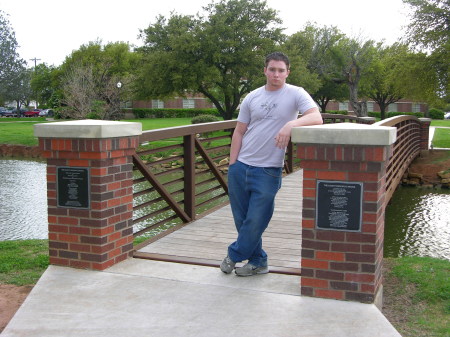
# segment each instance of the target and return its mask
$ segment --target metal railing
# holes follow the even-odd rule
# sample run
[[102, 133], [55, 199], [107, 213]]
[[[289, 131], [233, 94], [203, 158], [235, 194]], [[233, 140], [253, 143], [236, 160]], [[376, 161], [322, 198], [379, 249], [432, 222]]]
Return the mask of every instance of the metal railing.
[[[133, 190], [134, 202], [133, 212], [134, 218], [135, 237], [155, 230], [157, 234], [171, 227], [177, 228], [228, 203], [228, 194], [226, 178], [228, 167], [228, 160], [232, 134], [236, 125], [236, 120], [183, 126], [146, 131], [140, 137], [140, 146], [133, 158], [135, 173]], [[388, 165], [387, 182], [387, 202], [392, 195], [403, 174], [420, 149], [420, 121], [414, 117], [403, 116], [384, 120], [380, 125], [397, 127], [397, 141], [394, 146], [394, 153]], [[334, 123], [349, 122], [371, 124], [374, 121], [346, 115], [322, 114], [324, 123]], [[285, 174], [289, 174], [299, 167], [299, 161], [294, 158], [294, 145], [290, 143], [287, 149], [285, 161]]]
[[404, 115], [383, 120], [375, 124], [378, 126], [388, 126], [397, 128], [397, 133], [396, 140], [393, 146], [393, 152], [386, 169], [386, 185], [385, 204], [387, 204], [391, 198], [395, 190], [401, 181], [404, 174], [413, 160], [420, 154], [421, 148], [421, 122], [417, 117]]

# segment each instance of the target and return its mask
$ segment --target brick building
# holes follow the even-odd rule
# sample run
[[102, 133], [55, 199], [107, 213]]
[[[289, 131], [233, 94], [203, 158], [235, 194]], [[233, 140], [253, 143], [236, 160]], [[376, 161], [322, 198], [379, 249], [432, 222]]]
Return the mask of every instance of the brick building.
[[[196, 94], [185, 98], [177, 97], [165, 101], [156, 99], [152, 100], [143, 100], [133, 101], [131, 107], [134, 108], [157, 108], [180, 109], [185, 109], [194, 108], [198, 109], [207, 108], [214, 108], [215, 106], [206, 98], [200, 94]], [[403, 99], [395, 103], [391, 104], [386, 112], [418, 112], [425, 113], [427, 110], [427, 105], [423, 103], [418, 103], [407, 99]], [[343, 102], [330, 101], [327, 106], [327, 111], [352, 111], [349, 101]], [[380, 110], [378, 104], [372, 101], [368, 101], [367, 106], [368, 112], [379, 112]]]

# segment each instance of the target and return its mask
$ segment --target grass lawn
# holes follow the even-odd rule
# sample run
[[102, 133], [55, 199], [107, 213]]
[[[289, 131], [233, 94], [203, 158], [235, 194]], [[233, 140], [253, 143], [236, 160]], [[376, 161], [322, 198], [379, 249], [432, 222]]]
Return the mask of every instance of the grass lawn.
[[434, 134], [432, 143], [435, 148], [450, 148], [450, 129], [442, 128], [436, 128]]
[[31, 285], [35, 284], [47, 267], [49, 263], [48, 248], [48, 240], [15, 240], [13, 241], [0, 241], [0, 283], [5, 284], [11, 284], [20, 286], [27, 285]]
[[437, 126], [450, 127], [450, 121], [449, 119], [447, 120], [432, 120], [431, 125], [432, 126]]
[[[21, 145], [34, 146], [38, 145], [38, 139], [34, 136], [34, 132], [33, 128], [36, 123], [49, 123], [43, 120], [41, 121], [29, 118], [27, 118], [25, 122], [24, 119], [8, 118], [0, 118], [0, 144], [8, 144]], [[142, 130], [148, 130], [171, 127], [186, 125], [191, 125], [191, 118], [165, 118], [163, 119], [145, 119], [125, 120], [131, 122], [138, 122], [142, 123]]]
[[382, 311], [403, 336], [450, 336], [450, 261], [424, 257], [404, 257], [395, 259], [385, 259], [388, 272], [385, 276], [384, 292], [386, 309]]

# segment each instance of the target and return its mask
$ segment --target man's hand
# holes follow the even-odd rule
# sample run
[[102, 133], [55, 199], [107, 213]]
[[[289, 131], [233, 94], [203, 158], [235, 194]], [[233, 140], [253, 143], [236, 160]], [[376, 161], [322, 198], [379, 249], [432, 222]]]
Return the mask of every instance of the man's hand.
[[281, 128], [279, 132], [275, 138], [275, 144], [278, 148], [282, 149], [286, 148], [289, 143], [291, 136], [291, 130], [293, 126], [291, 122], [288, 122]]

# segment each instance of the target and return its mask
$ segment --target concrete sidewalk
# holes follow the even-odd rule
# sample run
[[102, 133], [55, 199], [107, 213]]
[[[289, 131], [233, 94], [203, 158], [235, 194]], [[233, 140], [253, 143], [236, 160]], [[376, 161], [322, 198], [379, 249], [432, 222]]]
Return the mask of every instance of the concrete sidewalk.
[[1, 337], [26, 336], [71, 336], [122, 337], [135, 336], [200, 337], [231, 336], [250, 337], [331, 336], [335, 337], [362, 336], [400, 336], [375, 305], [304, 297], [300, 296], [299, 276], [268, 274], [244, 278], [224, 274], [217, 268], [135, 259], [130, 259], [101, 272], [50, 266], [44, 274], [3, 332]]

